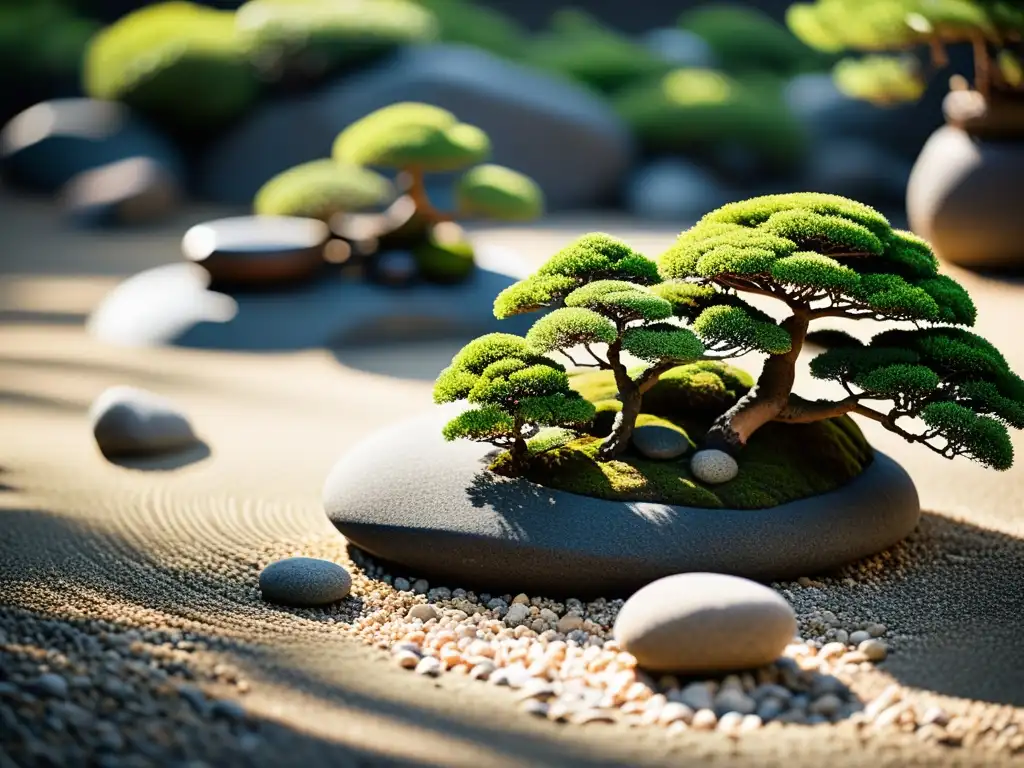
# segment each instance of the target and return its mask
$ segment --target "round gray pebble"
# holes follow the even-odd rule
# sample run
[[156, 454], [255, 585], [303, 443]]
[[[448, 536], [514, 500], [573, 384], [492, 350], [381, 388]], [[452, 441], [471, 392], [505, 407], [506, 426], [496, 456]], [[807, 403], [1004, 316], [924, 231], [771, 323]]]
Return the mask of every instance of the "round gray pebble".
[[93, 402], [89, 414], [95, 439], [102, 453], [107, 456], [123, 456], [158, 453], [180, 449], [194, 444], [197, 440], [189, 420], [172, 401], [155, 393], [129, 386], [116, 386], [106, 390]]
[[348, 571], [339, 565], [326, 560], [302, 557], [293, 557], [271, 563], [260, 573], [259, 583], [263, 598], [270, 602], [299, 607], [323, 605], [338, 601], [348, 595], [353, 582]]
[[738, 473], [738, 465], [735, 459], [723, 451], [712, 449], [696, 451], [691, 460], [691, 472], [699, 481], [710, 484], [719, 484], [727, 482], [735, 478]]
[[689, 440], [682, 432], [668, 427], [657, 425], [646, 425], [635, 428], [632, 438], [633, 446], [647, 458], [658, 460], [669, 460], [677, 458], [686, 453], [690, 446]]

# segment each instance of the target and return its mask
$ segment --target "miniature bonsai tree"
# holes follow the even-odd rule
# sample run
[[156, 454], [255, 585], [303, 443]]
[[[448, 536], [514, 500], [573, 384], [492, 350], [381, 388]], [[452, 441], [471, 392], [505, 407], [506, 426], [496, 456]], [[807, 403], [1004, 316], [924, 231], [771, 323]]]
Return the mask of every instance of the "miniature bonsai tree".
[[[822, 51], [837, 53], [848, 50], [871, 52], [909, 52], [926, 48], [930, 50], [932, 67], [939, 69], [948, 65], [947, 46], [965, 43], [973, 47], [975, 87], [985, 98], [1021, 88], [1022, 82], [1019, 44], [1024, 34], [1024, 10], [1019, 3], [1006, 0], [816, 0], [793, 5], [788, 11], [787, 21], [794, 33], [808, 44]], [[850, 95], [884, 104], [904, 99], [915, 100], [923, 89], [924, 74], [916, 59], [896, 55], [887, 57], [871, 56], [863, 60], [843, 62], [837, 72], [837, 85]]]
[[[667, 322], [677, 311], [673, 301], [657, 293], [661, 281], [654, 263], [619, 240], [602, 233], [590, 233], [555, 254], [535, 274], [510, 286], [497, 296], [493, 312], [499, 318], [556, 307], [553, 311], [536, 321], [525, 337], [533, 353], [559, 352], [579, 367], [593, 367], [612, 371], [622, 406], [598, 455], [605, 460], [618, 456], [628, 447], [645, 394], [669, 368], [700, 358], [705, 350], [692, 331]], [[624, 353], [644, 362], [641, 372], [633, 373]], [[583, 349], [588, 361], [580, 363], [571, 357], [574, 348]]]
[[[938, 263], [927, 242], [910, 233], [894, 229], [880, 213], [864, 205], [833, 195], [800, 193], [762, 197], [729, 204], [706, 215], [659, 258], [662, 296], [673, 297], [680, 315], [688, 318], [709, 350], [751, 348], [769, 354], [755, 387], [715, 421], [705, 437], [705, 446], [737, 454], [756, 431], [770, 422], [809, 423], [852, 413], [870, 419], [910, 442], [923, 444], [945, 457], [963, 455], [1002, 471], [1011, 466], [1013, 453], [1007, 427], [1024, 428], [1024, 380], [1013, 373], [1000, 353], [982, 338], [962, 328], [975, 322], [976, 310], [966, 291], [951, 278], [937, 274]], [[826, 318], [909, 322], [914, 329], [884, 331], [866, 344], [852, 343], [828, 349], [810, 362], [812, 376], [841, 383], [847, 395], [841, 399], [810, 401], [793, 393], [797, 362], [811, 323]], [[779, 300], [790, 314], [777, 325], [764, 323], [765, 316], [738, 296], [741, 292]]]
[[236, 31], [234, 13], [209, 8], [181, 0], [174, 0], [145, 7], [126, 15], [94, 36], [85, 54], [83, 74], [85, 92], [93, 98], [122, 101], [162, 125], [188, 134], [203, 133], [222, 127], [242, 114], [254, 103], [259, 91], [258, 81], [248, 60], [247, 50]]
[[436, 38], [439, 25], [431, 12], [408, 0], [250, 0], [237, 9], [236, 18], [237, 30], [255, 65], [265, 79], [310, 82], [343, 69], [365, 63], [404, 45], [429, 42]]
[[434, 401], [440, 404], [466, 400], [473, 406], [448, 422], [443, 431], [446, 441], [461, 438], [490, 443], [508, 449], [510, 466], [514, 472], [521, 469], [529, 454], [528, 440], [545, 427], [579, 428], [594, 418], [594, 406], [571, 388], [564, 367], [547, 357], [536, 354], [527, 340], [511, 334], [493, 333], [481, 337], [466, 345], [439, 376], [434, 387]]

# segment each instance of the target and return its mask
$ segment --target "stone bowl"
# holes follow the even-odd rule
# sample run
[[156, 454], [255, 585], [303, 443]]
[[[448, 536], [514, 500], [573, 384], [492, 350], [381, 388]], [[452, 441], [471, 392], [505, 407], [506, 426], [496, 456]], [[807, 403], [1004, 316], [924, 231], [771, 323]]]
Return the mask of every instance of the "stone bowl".
[[322, 497], [328, 518], [351, 544], [378, 558], [448, 586], [578, 597], [625, 595], [660, 577], [682, 572], [718, 572], [766, 582], [822, 573], [890, 547], [915, 529], [920, 513], [917, 491], [907, 472], [881, 452], [859, 477], [835, 491], [766, 509], [748, 510], [690, 508], [657, 503], [609, 501], [546, 488], [525, 480], [500, 477], [486, 469], [492, 450], [489, 445], [464, 441], [445, 443], [440, 427], [459, 410], [445, 405], [421, 417], [389, 427], [356, 446], [335, 465], [325, 483]]

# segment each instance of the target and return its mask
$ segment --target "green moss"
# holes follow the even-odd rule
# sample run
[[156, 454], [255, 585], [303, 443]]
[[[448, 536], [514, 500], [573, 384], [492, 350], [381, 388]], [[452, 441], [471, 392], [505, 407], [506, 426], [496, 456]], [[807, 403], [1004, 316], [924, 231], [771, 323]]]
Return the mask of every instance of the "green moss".
[[653, 80], [647, 79], [614, 95], [612, 105], [632, 129], [643, 146], [650, 151], [693, 154], [728, 145], [740, 146], [754, 153], [767, 165], [780, 169], [790, 169], [803, 155], [807, 143], [804, 131], [785, 105], [778, 87], [766, 87], [763, 80], [747, 82], [713, 70], [697, 69], [678, 69]]
[[239, 8], [236, 16], [238, 30], [255, 63], [268, 74], [280, 76], [295, 72], [309, 79], [324, 75], [380, 55], [401, 45], [430, 41], [437, 36], [437, 21], [429, 11], [405, 0], [250, 0]]
[[718, 60], [735, 71], [759, 71], [766, 70], [785, 76], [824, 68], [830, 60], [797, 38], [794, 34], [770, 17], [756, 8], [727, 3], [714, 3], [685, 12], [679, 20], [679, 25], [703, 38], [715, 53]]
[[187, 132], [206, 132], [220, 127], [239, 116], [253, 104], [259, 91], [259, 84], [248, 59], [248, 52], [236, 30], [234, 14], [178, 0], [146, 7], [128, 14], [96, 35], [91, 41], [84, 60], [83, 76], [85, 92], [93, 98], [121, 101], [165, 126]]
[[529, 43], [529, 32], [513, 18], [483, 4], [469, 0], [414, 0], [417, 4], [432, 12], [436, 19], [439, 31], [439, 39], [444, 42], [471, 45], [507, 58], [518, 59]]
[[428, 233], [427, 239], [413, 248], [413, 255], [417, 263], [420, 273], [425, 279], [435, 283], [448, 284], [458, 283], [468, 278], [474, 268], [474, 250], [471, 243], [457, 226], [453, 226], [454, 234], [449, 235], [446, 231], [451, 227], [443, 224], [435, 227]]
[[[736, 479], [722, 485], [704, 486], [690, 476], [688, 461], [652, 461], [630, 450], [617, 460], [602, 463], [595, 460], [602, 438], [588, 435], [529, 458], [524, 477], [541, 485], [587, 496], [622, 501], [647, 501], [703, 508], [757, 509], [770, 507], [834, 490], [858, 476], [872, 460], [871, 448], [853, 421], [843, 417], [807, 425], [770, 424], [756, 432], [740, 458], [740, 472]], [[637, 423], [674, 427], [691, 437], [705, 432], [709, 422], [667, 420], [642, 414]], [[507, 454], [502, 454], [491, 468], [499, 474], [507, 468]]]
[[392, 197], [394, 191], [389, 181], [373, 171], [356, 166], [344, 166], [331, 160], [318, 160], [305, 163], [285, 171], [269, 180], [258, 192], [254, 200], [254, 211], [258, 214], [308, 217], [327, 220], [337, 213], [361, 210], [384, 203]]

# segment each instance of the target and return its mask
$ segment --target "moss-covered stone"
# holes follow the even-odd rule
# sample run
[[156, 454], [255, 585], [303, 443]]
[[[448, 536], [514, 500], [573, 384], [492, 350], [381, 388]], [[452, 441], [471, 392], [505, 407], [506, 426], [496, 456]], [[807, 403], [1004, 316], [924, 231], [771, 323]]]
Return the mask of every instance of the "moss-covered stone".
[[93, 98], [122, 101], [165, 127], [189, 133], [204, 133], [222, 126], [241, 115], [253, 104], [259, 91], [259, 82], [250, 64], [246, 47], [236, 30], [234, 14], [178, 0], [147, 6], [128, 14], [100, 32], [92, 39], [85, 55], [83, 71], [85, 92]]
[[[802, 425], [771, 423], [757, 431], [739, 457], [740, 473], [734, 480], [717, 486], [704, 486], [692, 477], [687, 461], [650, 461], [631, 449], [614, 461], [597, 462], [597, 452], [620, 404], [614, 399], [615, 386], [606, 372], [575, 374], [571, 379], [572, 386], [595, 404], [596, 415], [590, 434], [557, 444], [547, 437], [544, 451], [532, 451], [523, 477], [548, 487], [609, 500], [647, 501], [706, 508], [762, 509], [834, 490], [858, 476], [872, 460], [873, 451], [856, 424], [848, 416]], [[715, 417], [751, 387], [753, 379], [743, 371], [721, 363], [703, 362], [674, 368], [645, 396], [643, 412], [636, 424], [666, 426], [684, 433], [691, 444], [697, 444]], [[504, 454], [491, 467], [500, 474], [508, 468]]]
[[442, 223], [431, 228], [424, 239], [412, 249], [421, 277], [432, 282], [442, 284], [451, 284], [463, 281], [472, 273], [475, 264], [473, 247], [460, 227], [451, 223]]

